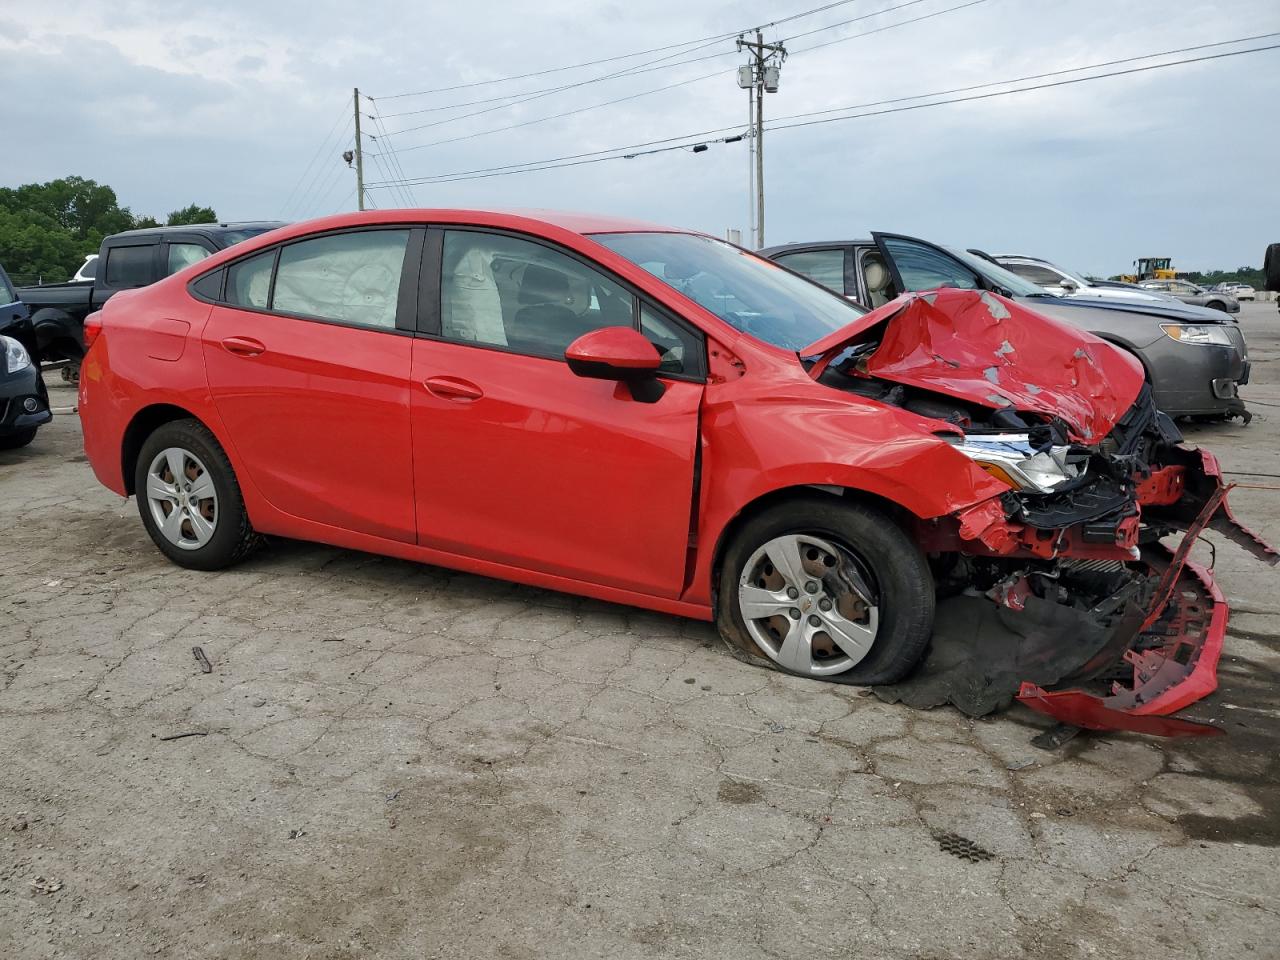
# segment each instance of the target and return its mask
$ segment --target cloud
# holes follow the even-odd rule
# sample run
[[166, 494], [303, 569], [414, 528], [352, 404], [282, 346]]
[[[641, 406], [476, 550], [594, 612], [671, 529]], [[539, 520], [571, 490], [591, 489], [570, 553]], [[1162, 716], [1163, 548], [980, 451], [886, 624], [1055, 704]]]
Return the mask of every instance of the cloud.
[[[338, 156], [347, 148], [352, 86], [378, 98], [370, 108], [384, 115], [582, 80], [670, 53], [428, 96], [391, 98], [392, 94], [470, 83], [703, 38], [819, 5], [796, 0], [783, 7], [759, 0], [706, 4], [659, 0], [644, 3], [490, 0], [465, 5], [227, 0], [224, 4], [10, 0], [0, 22], [0, 129], [21, 131], [22, 148], [6, 157], [6, 185], [77, 173], [112, 184], [134, 210], [159, 213], [194, 200], [235, 218], [305, 217], [353, 206], [354, 178]], [[1045, 255], [1082, 270], [1113, 274], [1139, 255], [1171, 255], [1183, 269], [1256, 263], [1280, 220], [1280, 200], [1269, 187], [1280, 138], [1271, 119], [1280, 89], [1279, 51], [1011, 96], [767, 134], [768, 242], [898, 231], [964, 245]], [[1080, 0], [1068, 8], [1031, 0], [994, 0], [925, 21], [805, 52], [817, 43], [954, 6], [959, 0], [930, 1], [790, 43], [780, 92], [766, 98], [767, 118], [920, 94], [1280, 29], [1275, 0], [1244, 0], [1226, 11], [1211, 3], [1172, 5], [1151, 0]], [[731, 74], [741, 59], [730, 38], [689, 55], [725, 54], [699, 63], [656, 63], [652, 72], [601, 82], [393, 138], [400, 166], [370, 147], [368, 179], [472, 169], [582, 153], [746, 122], [746, 98]], [[412, 188], [418, 205], [584, 208], [686, 225], [718, 234], [747, 225], [747, 145], [740, 143], [521, 175]], [[723, 75], [558, 119], [427, 148], [419, 145], [587, 107], [719, 70]], [[896, 5], [902, 0], [866, 0], [765, 31], [772, 39]], [[390, 132], [475, 109], [480, 106], [384, 120]], [[376, 190], [377, 203], [395, 205], [396, 191]]]

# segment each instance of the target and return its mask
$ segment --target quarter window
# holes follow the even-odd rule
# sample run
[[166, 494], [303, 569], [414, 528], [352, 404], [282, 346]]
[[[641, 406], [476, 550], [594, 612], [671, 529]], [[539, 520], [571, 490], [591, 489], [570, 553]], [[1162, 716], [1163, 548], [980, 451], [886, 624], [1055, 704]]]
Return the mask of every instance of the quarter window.
[[275, 251], [271, 250], [232, 265], [228, 270], [225, 294], [226, 301], [233, 305], [258, 309], [267, 309]]
[[563, 360], [565, 349], [581, 335], [597, 328], [613, 326], [634, 327], [636, 299], [620, 285], [573, 258], [540, 244], [508, 236], [466, 231], [446, 231], [443, 246], [441, 286], [441, 333], [447, 339], [505, 348], [532, 355]]
[[198, 262], [209, 256], [210, 252], [201, 245], [192, 243], [170, 243], [168, 246], [166, 272], [166, 276], [171, 275], [186, 267]]
[[325, 236], [286, 245], [281, 249], [271, 306], [274, 311], [383, 329], [394, 329], [404, 257], [409, 237], [409, 230], [373, 230]]
[[844, 253], [842, 249], [799, 252], [776, 257], [778, 262], [839, 294], [845, 294], [844, 271]]
[[666, 373], [680, 373], [698, 376], [702, 373], [702, 363], [703, 347], [701, 338], [672, 322], [646, 305], [642, 305], [640, 311], [640, 327], [643, 334], [657, 349], [661, 357], [660, 371]]
[[109, 248], [106, 259], [105, 278], [106, 285], [121, 288], [141, 287], [149, 284], [153, 281], [154, 244], [146, 245], [120, 246]]

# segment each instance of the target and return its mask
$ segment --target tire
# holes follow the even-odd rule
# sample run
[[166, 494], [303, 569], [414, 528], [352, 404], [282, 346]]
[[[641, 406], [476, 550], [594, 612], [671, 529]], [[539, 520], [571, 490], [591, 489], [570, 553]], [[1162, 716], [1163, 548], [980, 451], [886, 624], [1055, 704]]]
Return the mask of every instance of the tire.
[[34, 439], [37, 433], [37, 428], [29, 428], [23, 430], [15, 431], [7, 435], [0, 436], [0, 450], [12, 450], [22, 448], [30, 444]]
[[1221, 301], [1211, 301], [1205, 305], [1209, 308], [1223, 312], [1227, 312], [1227, 308], [1225, 303]]
[[[875, 508], [826, 495], [811, 495], [783, 502], [748, 520], [726, 548], [718, 578], [716, 624], [723, 639], [737, 658], [803, 677], [855, 684], [888, 684], [903, 678], [923, 657], [933, 629], [935, 596], [931, 572], [922, 551], [891, 518]], [[804, 583], [795, 588], [796, 578], [783, 574], [787, 544], [793, 537], [800, 546]], [[767, 612], [773, 603], [791, 602], [793, 588], [796, 605], [768, 618], [745, 619], [742, 601], [762, 598], [757, 610]], [[788, 646], [794, 631], [808, 632], [809, 640]], [[783, 563], [774, 566], [772, 549]], [[808, 656], [793, 652], [808, 647]]]
[[[135, 467], [134, 489], [142, 522], [155, 545], [175, 564], [192, 569], [211, 571], [237, 564], [261, 544], [261, 538], [252, 528], [232, 466], [214, 435], [196, 419], [185, 419], [162, 424], [144, 441]], [[154, 496], [164, 489], [172, 489], [172, 496]], [[180, 477], [180, 483], [167, 482], [166, 478]], [[161, 524], [172, 517], [174, 522]], [[180, 471], [173, 469], [180, 462]]]

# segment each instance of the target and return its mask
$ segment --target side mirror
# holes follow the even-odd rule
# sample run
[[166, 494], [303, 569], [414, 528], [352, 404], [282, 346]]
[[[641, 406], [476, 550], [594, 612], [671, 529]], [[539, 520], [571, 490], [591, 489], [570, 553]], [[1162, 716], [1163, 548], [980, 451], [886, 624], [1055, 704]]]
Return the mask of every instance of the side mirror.
[[586, 378], [625, 382], [635, 400], [648, 403], [656, 402], [665, 392], [665, 386], [656, 378], [661, 362], [661, 357], [656, 347], [638, 331], [630, 327], [614, 326], [590, 331], [572, 342], [565, 351], [565, 358], [571, 371], [576, 375]]
[[1069, 278], [1063, 277], [1060, 280], [1058, 285], [1068, 294], [1075, 292], [1078, 288], [1078, 284], [1073, 280]]

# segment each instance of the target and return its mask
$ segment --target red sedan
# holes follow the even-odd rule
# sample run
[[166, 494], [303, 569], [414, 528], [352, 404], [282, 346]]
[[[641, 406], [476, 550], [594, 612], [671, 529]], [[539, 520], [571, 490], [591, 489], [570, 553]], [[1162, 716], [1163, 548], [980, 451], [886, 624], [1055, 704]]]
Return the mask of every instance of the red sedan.
[[[1058, 648], [1093, 636], [1075, 659], [1123, 666], [1126, 649], [1170, 662], [1154, 689], [1135, 669], [1118, 687], [1094, 688], [1105, 709], [1140, 710], [1162, 696], [1164, 708], [1211, 684], [1221, 626], [1159, 645], [1149, 638], [1187, 594], [1212, 607], [1213, 582], [1182, 558], [1147, 556], [1159, 534], [1213, 523], [1270, 557], [1227, 519], [1211, 457], [1179, 446], [1175, 427], [1153, 408], [1137, 363], [1106, 344], [986, 291], [945, 290], [903, 297], [870, 313], [771, 262], [703, 234], [590, 216], [423, 210], [342, 215], [275, 230], [217, 254], [148, 288], [115, 297], [88, 322], [79, 400], [87, 455], [100, 481], [123, 496], [136, 495], [142, 522], [161, 552], [182, 566], [211, 571], [242, 560], [268, 535], [321, 541], [716, 622], [737, 655], [802, 675], [869, 684], [901, 680], [959, 608]], [[1097, 669], [1067, 676], [1083, 685], [1105, 674]], [[1159, 594], [1164, 579], [1190, 587]], [[1125, 619], [1126, 604], [1150, 615]]]

